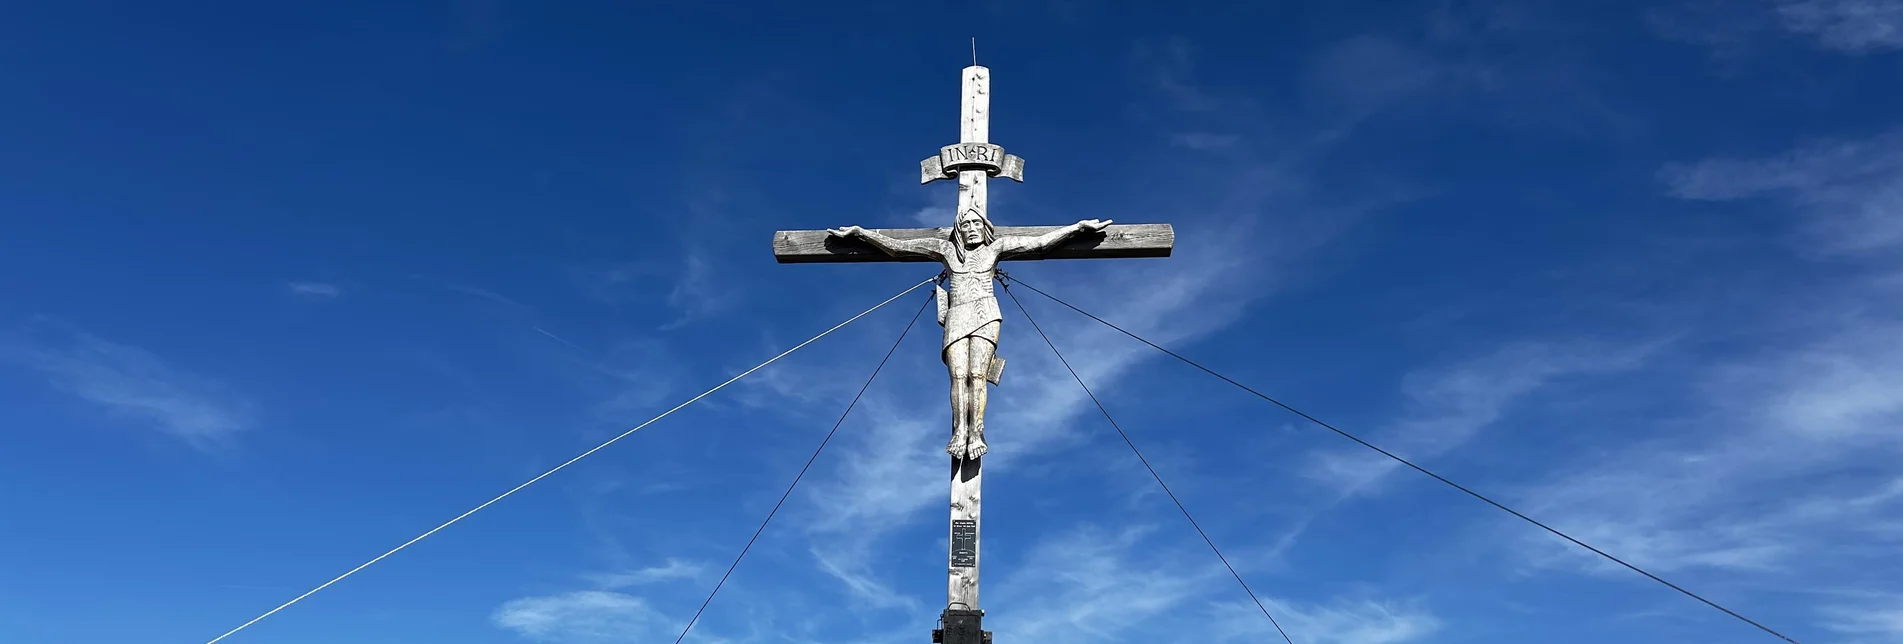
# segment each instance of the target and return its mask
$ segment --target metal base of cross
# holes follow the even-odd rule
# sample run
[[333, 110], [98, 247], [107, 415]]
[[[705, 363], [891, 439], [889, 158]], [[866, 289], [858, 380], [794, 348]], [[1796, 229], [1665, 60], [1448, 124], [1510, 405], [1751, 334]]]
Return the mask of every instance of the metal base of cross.
[[932, 631], [932, 642], [936, 644], [992, 644], [992, 633], [982, 629], [983, 612], [979, 610], [968, 610], [947, 608], [942, 614], [938, 628]]

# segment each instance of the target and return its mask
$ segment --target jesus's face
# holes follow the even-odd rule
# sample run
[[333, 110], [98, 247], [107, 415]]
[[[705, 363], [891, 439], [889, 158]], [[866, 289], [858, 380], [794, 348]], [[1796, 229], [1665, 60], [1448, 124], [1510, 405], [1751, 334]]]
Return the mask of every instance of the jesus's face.
[[985, 231], [982, 219], [973, 212], [960, 217], [956, 225], [957, 232], [963, 242], [971, 248], [985, 243]]

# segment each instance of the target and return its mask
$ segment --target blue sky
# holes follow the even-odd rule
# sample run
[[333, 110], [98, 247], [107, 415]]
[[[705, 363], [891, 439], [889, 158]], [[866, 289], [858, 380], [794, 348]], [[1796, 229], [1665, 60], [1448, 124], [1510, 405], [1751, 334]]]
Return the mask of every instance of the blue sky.
[[[1027, 181], [992, 191], [1000, 225], [1171, 222], [1179, 233], [1172, 259], [1019, 263], [1014, 274], [1808, 642], [1903, 643], [1903, 305], [1903, 3], [1893, 0], [1442, 1], [1145, 5], [1077, 0], [668, 6], [445, 0], [426, 3], [15, 3], [0, 12], [0, 640], [24, 644], [203, 642], [931, 275], [922, 264], [776, 266], [767, 242], [774, 229], [949, 224], [950, 187], [916, 185], [916, 161], [954, 139], [959, 77], [972, 35], [994, 78], [992, 139], [1028, 159]], [[1299, 644], [1519, 642], [1770, 642], [1771, 637], [1565, 544], [1033, 296], [1026, 302]], [[910, 297], [237, 635], [232, 644], [669, 642], [922, 300]], [[1009, 304], [1002, 350], [1012, 366], [993, 396], [983, 599], [1000, 642], [1264, 642], [1275, 635]], [[943, 600], [945, 380], [929, 323], [915, 331], [689, 638], [690, 642], [922, 642]]]

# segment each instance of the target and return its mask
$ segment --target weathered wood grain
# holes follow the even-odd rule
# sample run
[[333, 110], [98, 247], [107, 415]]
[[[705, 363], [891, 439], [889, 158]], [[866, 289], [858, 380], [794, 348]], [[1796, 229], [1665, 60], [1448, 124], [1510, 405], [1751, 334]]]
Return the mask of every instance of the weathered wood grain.
[[[1002, 259], [1014, 261], [1045, 259], [1142, 258], [1169, 257], [1173, 249], [1174, 237], [1173, 227], [1168, 224], [1113, 224], [1099, 234], [1082, 234], [1072, 238], [1057, 248], [1035, 256], [1008, 256]], [[824, 230], [776, 231], [773, 242], [774, 254], [779, 263], [923, 262], [932, 262], [930, 258], [914, 256], [893, 257], [860, 240], [836, 238]], [[951, 228], [915, 228], [911, 229], [880, 229], [876, 231], [899, 240], [929, 238], [950, 239]], [[995, 229], [1000, 236], [1036, 236], [1054, 230], [1060, 226], [1000, 226]]]
[[[962, 604], [963, 609], [980, 610], [979, 596], [980, 558], [982, 527], [981, 514], [982, 458], [965, 460], [953, 459], [951, 475], [951, 526], [962, 520], [974, 521], [977, 533], [972, 536], [970, 553], [956, 553], [959, 539], [952, 539], [951, 564], [948, 568], [948, 608]], [[968, 558], [969, 566], [960, 565], [961, 554]]]
[[[979, 575], [980, 571], [982, 458], [954, 458], [952, 462], [950, 515], [954, 526], [961, 520], [971, 520], [974, 532], [970, 541], [969, 566], [961, 566], [954, 560], [948, 568], [948, 607], [961, 605], [968, 610], [979, 610]], [[983, 67], [975, 65], [964, 69], [961, 111], [961, 142], [984, 143], [988, 141], [989, 121], [989, 71]], [[981, 216], [987, 216], [987, 174], [983, 171], [960, 171], [959, 176], [959, 213], [974, 212]], [[977, 403], [977, 422], [982, 424], [983, 402], [981, 397]], [[988, 386], [981, 381], [974, 384], [980, 388]], [[950, 231], [946, 230], [943, 238], [949, 239]], [[951, 557], [956, 561], [959, 553], [953, 552]]]
[[989, 69], [981, 66], [974, 65], [962, 69], [963, 80], [961, 96], [961, 126], [960, 130], [961, 142], [988, 143], [990, 107]]

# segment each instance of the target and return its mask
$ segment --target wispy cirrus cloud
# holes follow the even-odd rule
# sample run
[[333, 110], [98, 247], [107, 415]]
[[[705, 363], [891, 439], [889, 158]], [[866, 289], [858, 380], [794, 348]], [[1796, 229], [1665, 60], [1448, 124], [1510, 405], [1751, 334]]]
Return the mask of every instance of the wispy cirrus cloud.
[[[1694, 402], [1690, 421], [1673, 423], [1632, 419], [1633, 429], [1661, 437], [1629, 443], [1522, 494], [1529, 502], [1522, 508], [1567, 532], [1641, 566], [1663, 571], [1694, 569], [1813, 577], [1854, 567], [1890, 566], [1875, 555], [1903, 545], [1903, 523], [1893, 518], [1903, 511], [1903, 472], [1890, 465], [1902, 450], [1903, 404], [1892, 394], [1903, 381], [1903, 334], [1887, 331], [1888, 342], [1861, 340], [1843, 345], [1846, 336], [1868, 336], [1870, 329], [1841, 329], [1794, 349], [1734, 357], [1706, 367], [1704, 379], [1683, 392]], [[1535, 566], [1562, 566], [1596, 573], [1623, 572], [1589, 554], [1533, 531], [1519, 531]]]
[[1751, 363], [1729, 367], [1712, 386], [1713, 395], [1733, 394], [1750, 401], [1751, 416], [1744, 420], [1774, 436], [1813, 443], [1823, 450], [1834, 444], [1862, 444], [1895, 436], [1895, 430], [1903, 425], [1903, 383], [1903, 321], [1852, 320], [1843, 328], [1791, 350]]
[[835, 457], [839, 465], [831, 472], [810, 482], [813, 511], [801, 521], [810, 541], [808, 549], [818, 569], [834, 579], [862, 608], [917, 610], [925, 603], [895, 590], [877, 562], [884, 536], [922, 519], [926, 509], [942, 502], [947, 490], [941, 474], [946, 458], [944, 446], [950, 434], [944, 424], [910, 411], [906, 404], [863, 400], [857, 413], [869, 419], [856, 423], [858, 431], [843, 437]]
[[[1417, 601], [1358, 598], [1346, 598], [1323, 602], [1295, 602], [1270, 598], [1264, 601], [1265, 607], [1295, 640], [1320, 644], [1403, 644], [1407, 642], [1425, 641], [1443, 628], [1443, 621]], [[1218, 641], [1260, 642], [1280, 637], [1264, 619], [1259, 608], [1252, 601], [1225, 602], [1219, 606], [1217, 619], [1222, 637]]]
[[[1897, 544], [1903, 530], [1882, 520], [1903, 507], [1903, 478], [1873, 482], [1860, 479], [1833, 485], [1816, 480], [1814, 467], [1780, 467], [1778, 472], [1752, 471], [1754, 466], [1776, 466], [1774, 453], [1738, 454], [1719, 449], [1693, 448], [1645, 454], [1633, 449], [1618, 452], [1619, 466], [1607, 462], [1529, 492], [1536, 501], [1524, 508], [1575, 537], [1649, 570], [1667, 572], [1694, 570], [1808, 576], [1825, 573], [1843, 562], [1829, 560], [1878, 543]], [[1531, 564], [1626, 578], [1630, 571], [1547, 535], [1514, 526]]]
[[678, 381], [683, 372], [675, 353], [666, 343], [652, 338], [629, 337], [612, 344], [597, 357], [566, 357], [565, 365], [580, 388], [599, 397], [592, 409], [595, 416], [605, 421], [622, 423], [677, 394]]
[[496, 625], [533, 641], [578, 644], [640, 640], [662, 635], [669, 620], [652, 608], [645, 599], [624, 593], [599, 590], [585, 590], [553, 595], [518, 598], [505, 603], [492, 614], [491, 621]]
[[634, 305], [645, 313], [658, 312], [667, 317], [655, 327], [661, 331], [678, 330], [728, 310], [740, 303], [741, 292], [731, 274], [719, 266], [711, 249], [690, 243], [686, 251], [664, 263], [653, 258], [622, 262], [606, 262], [570, 267], [579, 285], [587, 295], [601, 303], [615, 306]]
[[953, 207], [948, 205], [932, 205], [924, 207], [912, 212], [906, 219], [908, 224], [921, 227], [930, 227], [934, 228], [950, 226], [953, 222]]
[[917, 598], [898, 591], [893, 585], [875, 576], [867, 564], [868, 556], [862, 551], [852, 550], [867, 548], [872, 544], [862, 542], [844, 547], [824, 548], [815, 544], [810, 551], [819, 569], [842, 584], [860, 607], [876, 609], [899, 609], [914, 614], [919, 613], [925, 604]]
[[1683, 199], [1710, 201], [1735, 201], [1759, 198], [1778, 199], [1795, 210], [1797, 227], [1805, 233], [1797, 240], [1806, 248], [1829, 253], [1859, 253], [1896, 250], [1903, 238], [1903, 180], [1903, 130], [1891, 130], [1866, 139], [1846, 138], [1809, 143], [1775, 155], [1752, 157], [1717, 157], [1690, 163], [1670, 164], [1659, 173], [1673, 195]]
[[992, 628], [1001, 637], [1016, 641], [1061, 642], [1092, 642], [1120, 639], [1125, 634], [1165, 617], [1202, 597], [1220, 578], [1220, 570], [1210, 568], [1210, 560], [1187, 566], [1182, 553], [1171, 550], [1147, 550], [1142, 558], [1136, 552], [1154, 529], [1141, 526], [1116, 531], [1082, 525], [1066, 533], [1055, 534], [1036, 545], [1020, 567], [1006, 577], [994, 593], [1016, 609], [1007, 617], [1001, 616]]
[[[492, 613], [490, 619], [493, 624], [529, 640], [562, 644], [587, 644], [598, 642], [643, 641], [677, 634], [685, 620], [670, 617], [653, 605], [652, 593], [670, 593], [672, 585], [698, 580], [706, 570], [705, 564], [670, 557], [658, 565], [584, 575], [589, 587], [560, 593], [522, 597], [505, 602]], [[697, 633], [691, 641], [715, 641], [705, 633]]]
[[1713, 59], [1721, 61], [1735, 61], [1750, 51], [1752, 43], [1763, 34], [1776, 29], [1776, 18], [1762, 7], [1721, 0], [1685, 0], [1677, 3], [1665, 3], [1648, 7], [1643, 13], [1643, 20], [1653, 35], [1664, 40], [1694, 44], [1708, 48]]
[[52, 385], [93, 404], [110, 415], [142, 423], [204, 450], [219, 447], [254, 424], [252, 404], [224, 383], [177, 367], [144, 349], [112, 342], [75, 329], [43, 328], [40, 333], [11, 338], [0, 357], [46, 376]]
[[1602, 140], [1629, 138], [1644, 130], [1603, 72], [1577, 54], [1591, 43], [1579, 25], [1586, 19], [1576, 2], [1473, 0], [1461, 2], [1424, 2], [1394, 12], [1411, 18], [1393, 22], [1377, 20], [1357, 24], [1362, 31], [1342, 36], [1314, 50], [1300, 79], [1302, 105], [1325, 123], [1314, 130], [1350, 140], [1366, 121], [1447, 119], [1478, 127], [1535, 137]]
[[[1114, 531], [1086, 524], [1048, 537], [1037, 544], [1023, 563], [992, 592], [1015, 609], [990, 625], [1000, 639], [1054, 643], [1128, 641], [1134, 636], [1198, 642], [1256, 642], [1281, 638], [1229, 575], [1207, 553], [1194, 545], [1164, 546], [1151, 539], [1152, 527], [1136, 526]], [[1335, 644], [1399, 644], [1421, 640], [1439, 629], [1439, 620], [1420, 603], [1369, 598], [1304, 601], [1263, 597], [1265, 607], [1296, 641]]]
[[945, 459], [944, 446], [950, 431], [932, 415], [906, 413], [903, 406], [862, 401], [859, 412], [870, 419], [870, 431], [845, 445], [836, 478], [815, 482], [816, 502], [821, 511], [811, 528], [826, 531], [862, 531], [868, 526], [894, 525], [929, 504], [931, 499], [944, 491], [938, 470]]
[[1775, 9], [1785, 29], [1815, 38], [1824, 47], [1845, 53], [1858, 54], [1903, 49], [1903, 0], [1778, 0]]
[[293, 281], [285, 284], [286, 290], [294, 295], [317, 300], [327, 300], [341, 297], [344, 293], [342, 287], [331, 283], [311, 281]]
[[680, 580], [691, 580], [699, 578], [705, 571], [704, 565], [675, 558], [668, 558], [662, 565], [630, 570], [593, 574], [588, 576], [589, 580], [601, 589], [617, 589]]
[[[1542, 388], [1572, 377], [1594, 376], [1634, 369], [1659, 347], [1660, 341], [1629, 344], [1577, 341], [1517, 342], [1456, 364], [1420, 369], [1405, 376], [1401, 387], [1408, 408], [1394, 426], [1368, 435], [1369, 440], [1403, 457], [1417, 462], [1454, 450], [1508, 414], [1513, 405]], [[1399, 466], [1397, 462], [1357, 445], [1315, 452], [1307, 463], [1309, 476], [1346, 496], [1368, 489]]]
[[678, 329], [735, 305], [738, 301], [738, 292], [713, 265], [706, 252], [696, 249], [689, 252], [683, 257], [673, 285], [666, 296], [665, 303], [675, 312], [676, 318], [660, 327], [663, 331]]
[[1239, 107], [1238, 99], [1207, 88], [1196, 77], [1195, 49], [1189, 41], [1181, 38], [1158, 38], [1139, 42], [1131, 52], [1130, 59], [1133, 63], [1133, 69], [1144, 77], [1154, 99], [1170, 109], [1180, 112], [1205, 115], [1211, 112]]
[[529, 311], [530, 307], [514, 299], [491, 290], [464, 284], [446, 284], [445, 287], [453, 291], [485, 300], [515, 312]]
[[1893, 595], [1865, 595], [1826, 606], [1819, 611], [1822, 626], [1834, 632], [1854, 638], [1851, 642], [1875, 644], [1882, 644], [1903, 641], [1903, 596]]
[[1169, 136], [1171, 145], [1192, 150], [1203, 151], [1219, 151], [1233, 149], [1242, 142], [1241, 136], [1235, 134], [1203, 132], [1180, 132]]
[[1646, 18], [1654, 33], [1664, 38], [1709, 46], [1719, 58], [1734, 58], [1778, 36], [1793, 34], [1807, 38], [1815, 47], [1847, 55], [1868, 55], [1903, 49], [1903, 0], [1754, 0], [1746, 2], [1717, 0], [1687, 0], [1649, 8]]
[[1309, 69], [1308, 95], [1329, 108], [1344, 109], [1353, 114], [1360, 115], [1389, 107], [1405, 99], [1420, 99], [1427, 92], [1457, 92], [1471, 90], [1485, 78], [1485, 68], [1447, 58], [1388, 36], [1365, 34], [1337, 41], [1319, 51]]
[[[1867, 139], [1813, 143], [1763, 157], [1721, 157], [1666, 167], [1659, 176], [1669, 192], [1682, 199], [1772, 206], [1791, 221], [1790, 246], [1797, 257], [1828, 261], [1840, 269], [1825, 283], [1794, 282], [1790, 293], [1766, 293], [1744, 317], [1722, 322], [1752, 341], [1739, 351], [1706, 357], [1675, 383], [1688, 408], [1673, 419], [1632, 418], [1630, 431], [1646, 438], [1622, 441], [1599, 458], [1584, 459], [1551, 480], [1524, 490], [1528, 510], [1551, 524], [1644, 567], [1665, 571], [1703, 571], [1816, 584], [1847, 578], [1871, 591], [1896, 591], [1895, 585], [1875, 580], [1901, 573], [1890, 554], [1903, 544], [1903, 471], [1893, 465], [1903, 453], [1903, 401], [1894, 392], [1903, 391], [1903, 310], [1887, 277], [1903, 265], [1903, 229], [1885, 214], [1897, 212], [1903, 158], [1895, 131]], [[1613, 571], [1607, 564], [1542, 534], [1523, 539], [1536, 567], [1561, 566], [1594, 573]], [[1823, 625], [1848, 634], [1871, 636], [1881, 620], [1865, 612], [1827, 614]]]

